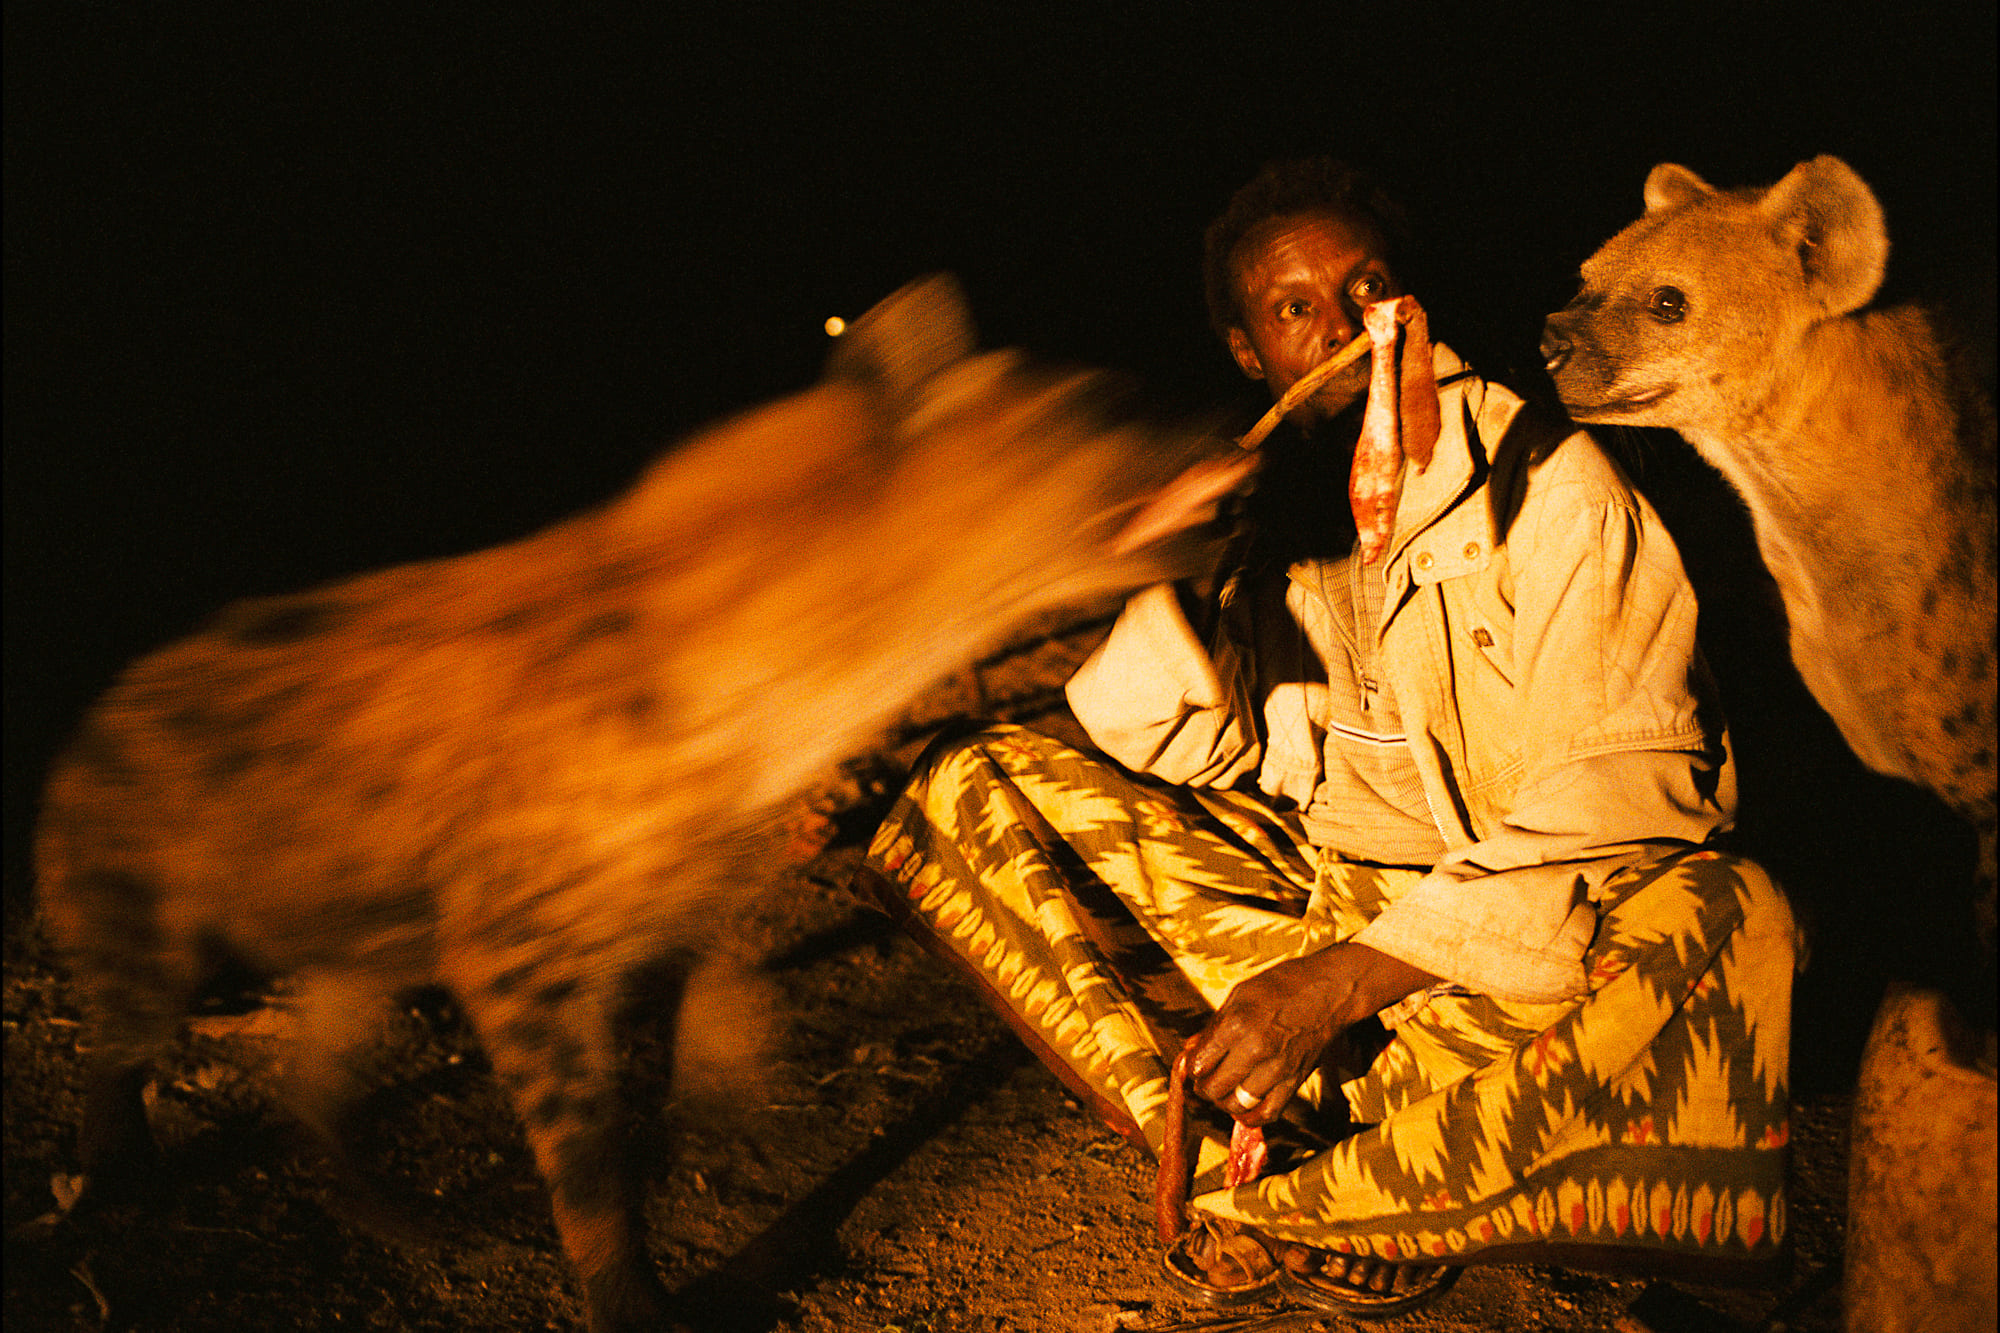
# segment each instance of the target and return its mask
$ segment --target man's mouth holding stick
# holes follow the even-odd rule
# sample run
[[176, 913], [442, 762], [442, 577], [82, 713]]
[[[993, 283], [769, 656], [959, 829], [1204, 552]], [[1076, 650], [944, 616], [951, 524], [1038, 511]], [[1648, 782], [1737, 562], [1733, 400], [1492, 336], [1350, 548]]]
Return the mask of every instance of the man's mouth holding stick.
[[1292, 385], [1238, 443], [1246, 449], [1258, 448], [1283, 418], [1366, 353], [1372, 353], [1367, 404], [1351, 470], [1349, 492], [1364, 564], [1376, 564], [1391, 540], [1406, 458], [1416, 463], [1419, 471], [1428, 466], [1440, 427], [1426, 315], [1414, 298], [1406, 295], [1367, 306], [1363, 331]]

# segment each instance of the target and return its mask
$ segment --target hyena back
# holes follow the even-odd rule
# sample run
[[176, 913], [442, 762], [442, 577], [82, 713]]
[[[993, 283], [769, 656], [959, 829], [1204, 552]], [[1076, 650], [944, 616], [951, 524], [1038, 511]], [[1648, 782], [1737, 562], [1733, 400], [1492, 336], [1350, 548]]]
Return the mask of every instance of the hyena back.
[[519, 1111], [596, 1330], [659, 1328], [666, 1321], [621, 1156], [608, 1027], [624, 979], [664, 953], [703, 954], [727, 899], [744, 890], [727, 863], [779, 804], [866, 741], [924, 686], [1034, 613], [1170, 576], [1176, 541], [1247, 475], [1246, 459], [1216, 456], [1205, 434], [1119, 424], [1103, 413], [1098, 378], [1033, 370], [1009, 353], [975, 354], [954, 286], [935, 278], [903, 290], [855, 324], [820, 386], [726, 423], [673, 450], [620, 499], [516, 544], [228, 607], [204, 630], [131, 666], [89, 713], [49, 779], [36, 849], [40, 904], [94, 1021], [94, 1056], [81, 1149], [93, 1178], [132, 1171], [153, 1152], [140, 1097], [148, 1060], [175, 1032], [219, 965], [236, 962], [289, 982], [299, 1022], [282, 1097], [303, 1123], [334, 1143], [354, 1056], [399, 992], [441, 983], [456, 999]]

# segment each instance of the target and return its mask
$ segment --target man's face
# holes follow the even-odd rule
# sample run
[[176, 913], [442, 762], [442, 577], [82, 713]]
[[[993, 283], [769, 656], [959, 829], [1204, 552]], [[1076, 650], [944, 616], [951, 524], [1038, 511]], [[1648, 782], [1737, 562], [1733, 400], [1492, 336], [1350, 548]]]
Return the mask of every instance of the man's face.
[[[1316, 213], [1275, 217], [1252, 230], [1239, 245], [1232, 265], [1242, 326], [1228, 329], [1231, 351], [1246, 375], [1266, 382], [1274, 399], [1361, 332], [1363, 307], [1401, 294], [1373, 227], [1337, 215]], [[1295, 422], [1307, 428], [1340, 412], [1366, 394], [1370, 368], [1365, 358], [1336, 376], [1290, 414]]]

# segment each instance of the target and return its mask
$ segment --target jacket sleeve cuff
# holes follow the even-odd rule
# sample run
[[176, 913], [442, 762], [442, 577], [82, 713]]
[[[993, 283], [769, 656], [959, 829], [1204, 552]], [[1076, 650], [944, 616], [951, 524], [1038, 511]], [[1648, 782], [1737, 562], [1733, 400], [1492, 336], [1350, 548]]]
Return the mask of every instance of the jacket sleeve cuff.
[[1066, 684], [1066, 696], [1075, 715], [1095, 745], [1124, 766], [1182, 784], [1224, 785], [1253, 769], [1262, 753], [1255, 736], [1234, 713], [1219, 671], [1182, 613], [1172, 585], [1159, 583], [1132, 596], [1108, 637]]
[[[1596, 912], [1579, 890], [1542, 910], [1494, 881], [1511, 878], [1505, 874], [1467, 883], [1434, 871], [1393, 903], [1352, 939], [1479, 994], [1520, 1003], [1553, 1003], [1573, 998], [1587, 989], [1582, 957], [1596, 929]], [[1537, 867], [1542, 876], [1558, 873], [1556, 867]]]

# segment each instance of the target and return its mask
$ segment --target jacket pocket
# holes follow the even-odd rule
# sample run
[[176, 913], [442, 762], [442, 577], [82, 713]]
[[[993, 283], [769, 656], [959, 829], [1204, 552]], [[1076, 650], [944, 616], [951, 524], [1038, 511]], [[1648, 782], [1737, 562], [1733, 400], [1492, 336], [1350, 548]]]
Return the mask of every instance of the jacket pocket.
[[1483, 570], [1468, 577], [1443, 581], [1439, 586], [1443, 622], [1441, 629], [1448, 655], [1453, 695], [1466, 743], [1463, 789], [1469, 798], [1507, 788], [1519, 777], [1523, 728], [1519, 725], [1512, 610], [1499, 597], [1489, 573]]

